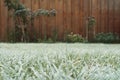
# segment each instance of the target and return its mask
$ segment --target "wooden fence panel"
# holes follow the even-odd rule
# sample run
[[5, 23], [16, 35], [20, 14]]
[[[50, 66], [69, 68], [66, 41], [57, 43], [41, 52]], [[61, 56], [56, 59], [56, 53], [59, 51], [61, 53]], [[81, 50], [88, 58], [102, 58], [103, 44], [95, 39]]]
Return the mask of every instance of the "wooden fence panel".
[[114, 27], [115, 31], [114, 32], [119, 34], [120, 36], [120, 0], [116, 1], [115, 1], [114, 7], [115, 5], [115, 11], [114, 14], [115, 12], [114, 20], [115, 22]]
[[[74, 33], [79, 33], [80, 22], [79, 18], [80, 20], [79, 15], [80, 17], [80, 11], [79, 13], [80, 8], [79, 10], [80, 4], [80, 0], [75, 0], [77, 1], [72, 0], [72, 28], [74, 29], [72, 29]], [[75, 7], [75, 5], [76, 5], [76, 6]]]
[[79, 10], [80, 14], [79, 19], [80, 22], [78, 23], [80, 23], [79, 34], [82, 34], [80, 35], [85, 36], [84, 30], [85, 30], [84, 26], [85, 28], [84, 23], [84, 1], [82, 0], [80, 0], [80, 5], [79, 3], [80, 10], [79, 8], [80, 12]]
[[[36, 17], [34, 20], [34, 25], [32, 27], [31, 25], [33, 32], [37, 32], [32, 34], [37, 38], [40, 36], [39, 33], [40, 35], [39, 31], [40, 33], [39, 29], [39, 25], [40, 27], [39, 22], [40, 21], [39, 17]], [[39, 9], [40, 9], [39, 6], [40, 0], [31, 0], [31, 8], [33, 12]]]
[[74, 0], [68, 0], [70, 1], [64, 0], [64, 19], [63, 17], [64, 23], [64, 34], [72, 32], [72, 12], [73, 14], [72, 9], [72, 1]]
[[[47, 26], [48, 24], [47, 23], [48, 21], [46, 16], [42, 16], [40, 17], [41, 29], [41, 33], [43, 38], [45, 38], [45, 37], [47, 34]], [[49, 8], [48, 7], [48, 0], [40, 0], [40, 8], [45, 9]]]
[[114, 23], [114, 0], [109, 0], [108, 5], [108, 18], [109, 22], [108, 25], [108, 29], [107, 30], [111, 32], [113, 32], [114, 28], [113, 29]]
[[[42, 37], [46, 36], [44, 35], [45, 33], [48, 37], [47, 38], [51, 37], [53, 33], [52, 31], [55, 29], [56, 29], [58, 33], [59, 39], [63, 39], [64, 33], [67, 32], [71, 32], [78, 33], [84, 36], [85, 38], [86, 27], [86, 23], [87, 17], [92, 16], [94, 16], [97, 22], [95, 30], [96, 30], [96, 33], [103, 32], [111, 32], [116, 33], [120, 35], [120, 0], [74, 0], [36, 0], [20, 0], [21, 2], [25, 4], [25, 6], [29, 8], [34, 11], [41, 8], [50, 10], [51, 9], [55, 9], [57, 10], [57, 14], [56, 17], [45, 17], [41, 16], [36, 18], [34, 21], [34, 25], [33, 27], [30, 23], [29, 25], [29, 29], [28, 31], [30, 32], [31, 36], [36, 36], [36, 38]], [[12, 18], [12, 13], [7, 11], [7, 9], [4, 4], [4, 0], [0, 0], [0, 41], [6, 41], [8, 36], [13, 29], [14, 29], [14, 18]]]
[[107, 32], [105, 31], [106, 25], [106, 11], [107, 13], [106, 9], [107, 3], [106, 1], [108, 0], [101, 0], [101, 27], [100, 25], [101, 29], [101, 32]]
[[58, 32], [59, 36], [58, 34], [59, 38], [60, 39], [61, 39], [63, 35], [64, 31], [64, 27], [63, 22], [64, 24], [63, 13], [63, 1], [65, 0], [56, 0], [56, 8], [57, 12], [56, 21], [57, 25], [55, 26], [57, 26], [59, 31]]
[[0, 39], [1, 37], [0, 41], [6, 41], [7, 39], [7, 10], [5, 6], [4, 8], [5, 4], [4, 6], [4, 1], [2, 0], [0, 2], [0, 9], [1, 7], [0, 12]]
[[96, 3], [98, 7], [97, 8], [97, 13], [96, 26], [96, 33], [102, 32], [101, 31], [101, 0], [97, 0], [97, 3]]
[[0, 42], [1, 40], [1, 33], [2, 35], [1, 30], [1, 26], [2, 28], [1, 23], [1, 9], [2, 11], [1, 6], [1, 0], [0, 1]]
[[[47, 26], [48, 24], [47, 33], [47, 34], [50, 38], [50, 36], [53, 37], [54, 30], [55, 31], [57, 31], [56, 21], [56, 17], [50, 16], [46, 19], [48, 19]], [[48, 5], [48, 10], [55, 9], [56, 9], [56, 5], [57, 6], [56, 4], [55, 6], [56, 0], [49, 0], [48, 4], [49, 6]]]
[[84, 37], [85, 37], [89, 34], [86, 34], [87, 25], [86, 21], [87, 23], [88, 16], [92, 15], [90, 13], [90, 2], [89, 4], [90, 0], [82, 0], [84, 1], [83, 4], [84, 2], [83, 7], [83, 11], [84, 17], [82, 21], [83, 21], [83, 25], [84, 33], [85, 34]]

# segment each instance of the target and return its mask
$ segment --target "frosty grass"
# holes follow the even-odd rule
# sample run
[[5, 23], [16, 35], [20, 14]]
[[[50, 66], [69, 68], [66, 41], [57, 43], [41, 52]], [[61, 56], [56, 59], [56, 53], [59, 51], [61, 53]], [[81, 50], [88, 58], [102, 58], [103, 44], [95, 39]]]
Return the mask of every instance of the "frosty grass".
[[120, 80], [120, 44], [81, 44], [77, 43], [75, 44], [61, 44], [63, 43], [55, 44], [9, 44], [0, 43], [0, 80]]

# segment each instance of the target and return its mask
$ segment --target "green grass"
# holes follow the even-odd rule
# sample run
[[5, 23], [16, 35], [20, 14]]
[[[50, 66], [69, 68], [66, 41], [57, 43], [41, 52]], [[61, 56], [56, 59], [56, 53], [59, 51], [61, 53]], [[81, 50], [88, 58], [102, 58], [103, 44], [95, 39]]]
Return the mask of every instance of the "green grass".
[[61, 44], [63, 43], [55, 44], [5, 44], [1, 43], [0, 46], [0, 80], [120, 80], [120, 75], [119, 77], [120, 71], [120, 44], [77, 44], [79, 43], [73, 44]]

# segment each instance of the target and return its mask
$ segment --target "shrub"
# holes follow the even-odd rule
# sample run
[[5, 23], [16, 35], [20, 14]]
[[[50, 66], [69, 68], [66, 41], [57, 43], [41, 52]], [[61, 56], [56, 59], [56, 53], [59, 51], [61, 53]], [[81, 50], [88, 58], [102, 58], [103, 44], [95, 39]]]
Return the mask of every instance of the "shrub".
[[54, 40], [51, 38], [46, 39], [46, 40], [39, 38], [38, 39], [38, 43], [54, 43]]
[[[9, 12], [10, 10], [13, 14], [12, 15], [14, 18], [15, 24], [15, 28], [16, 32], [19, 32], [20, 34], [20, 37], [18, 34], [17, 36], [20, 42], [28, 42], [28, 35], [27, 37], [28, 31], [27, 33], [28, 29], [27, 31], [28, 28], [27, 28], [29, 25], [30, 23], [32, 27], [33, 25], [34, 27], [34, 19], [38, 16], [56, 16], [56, 10], [54, 9], [49, 10], [43, 9], [39, 9], [35, 11], [32, 11], [20, 2], [20, 0], [4, 0], [5, 5], [7, 8]], [[15, 38], [14, 40], [11, 41], [17, 42]], [[45, 40], [46, 38], [46, 34], [44, 34], [45, 36]], [[18, 28], [16, 28], [17, 25]], [[32, 40], [35, 41], [37, 40]], [[14, 34], [16, 34], [15, 32]], [[20, 32], [19, 31], [20, 29]]]
[[118, 42], [119, 40], [119, 36], [116, 34], [109, 32], [110, 33], [105, 33], [101, 32], [103, 33], [99, 33], [95, 35], [95, 41], [97, 42], [110, 43]]
[[78, 34], [74, 34], [72, 31], [71, 33], [66, 35], [65, 37], [65, 41], [68, 42], [74, 42], [72, 43], [77, 42], [84, 42], [85, 40], [82, 36]]
[[49, 43], [53, 43], [55, 41], [50, 38], [48, 38], [47, 42]]
[[56, 42], [58, 39], [58, 29], [57, 28], [53, 28], [52, 30], [52, 34], [51, 38], [53, 42]]
[[[10, 43], [16, 43], [16, 42], [20, 42], [20, 37], [21, 37], [21, 31], [18, 29], [18, 27], [15, 27], [16, 29], [13, 29], [8, 33], [8, 42], [10, 42]], [[17, 30], [16, 29], [17, 29]]]

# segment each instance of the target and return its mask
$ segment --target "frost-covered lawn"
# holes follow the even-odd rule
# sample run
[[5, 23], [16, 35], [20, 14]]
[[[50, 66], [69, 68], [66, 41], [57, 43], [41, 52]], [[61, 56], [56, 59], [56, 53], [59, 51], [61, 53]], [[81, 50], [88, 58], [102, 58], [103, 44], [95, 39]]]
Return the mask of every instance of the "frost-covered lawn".
[[120, 44], [77, 44], [79, 43], [73, 44], [65, 44], [60, 43], [56, 44], [6, 44], [0, 43], [0, 80], [120, 80]]

